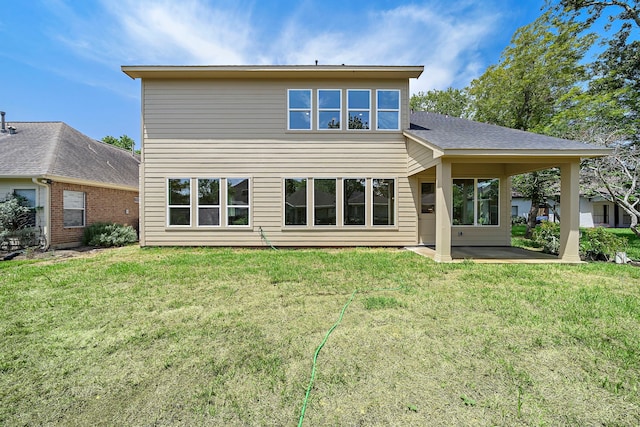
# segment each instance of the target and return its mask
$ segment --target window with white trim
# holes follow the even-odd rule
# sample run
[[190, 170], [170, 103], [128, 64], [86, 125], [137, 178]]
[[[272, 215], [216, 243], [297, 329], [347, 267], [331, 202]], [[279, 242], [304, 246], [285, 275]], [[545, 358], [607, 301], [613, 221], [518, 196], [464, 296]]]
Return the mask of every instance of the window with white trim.
[[191, 179], [187, 178], [168, 178], [168, 193], [167, 197], [168, 213], [168, 226], [191, 226]]
[[311, 89], [288, 89], [288, 130], [312, 130], [312, 93]]
[[247, 178], [227, 178], [227, 226], [249, 226], [250, 222], [250, 180]]
[[319, 130], [339, 130], [342, 128], [341, 123], [341, 119], [342, 91], [335, 89], [319, 89], [317, 97], [318, 113], [318, 119], [317, 121]]
[[395, 179], [377, 179], [372, 179], [373, 199], [373, 225], [391, 226], [395, 224]]
[[371, 90], [361, 90], [349, 89], [347, 92], [348, 126], [348, 130], [370, 130]]
[[376, 122], [378, 130], [400, 130], [400, 90], [377, 90], [377, 102], [376, 106], [377, 110]]
[[486, 179], [453, 179], [453, 210], [452, 221], [453, 225], [484, 226], [499, 226], [499, 194], [500, 190], [498, 178], [490, 178]]
[[344, 225], [366, 225], [366, 179], [361, 179], [345, 178], [343, 181], [343, 193], [344, 207], [343, 211], [344, 221]]
[[85, 227], [85, 193], [76, 191], [63, 190], [63, 227]]
[[197, 180], [198, 186], [197, 212], [198, 218], [198, 226], [219, 226], [221, 213], [220, 206], [220, 178], [201, 178]]
[[314, 180], [314, 195], [313, 199], [314, 207], [314, 225], [337, 225], [337, 204], [336, 179], [329, 179], [319, 178]]
[[284, 208], [285, 216], [284, 225], [297, 225], [302, 226], [307, 225], [307, 179], [301, 178], [284, 179], [284, 199], [285, 206]]
[[13, 192], [18, 199], [19, 205], [29, 208], [29, 212], [25, 225], [28, 227], [36, 227], [36, 189], [15, 189]]

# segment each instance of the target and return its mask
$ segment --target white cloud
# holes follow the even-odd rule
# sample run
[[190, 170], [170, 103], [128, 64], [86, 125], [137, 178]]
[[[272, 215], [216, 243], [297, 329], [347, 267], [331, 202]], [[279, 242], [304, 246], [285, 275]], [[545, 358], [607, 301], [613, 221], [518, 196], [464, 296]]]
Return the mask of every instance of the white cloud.
[[[55, 5], [60, 16], [64, 15], [68, 30], [59, 39], [72, 51], [88, 60], [112, 67], [116, 64], [311, 64], [317, 59], [322, 64], [426, 65], [424, 75], [412, 85], [412, 90], [443, 89], [452, 85], [465, 85], [485, 67], [478, 52], [492, 32], [501, 16], [489, 6], [494, 3], [480, 0], [443, 4], [434, 0], [383, 10], [358, 11], [331, 21], [332, 12], [319, 7], [315, 9], [315, 24], [308, 22], [310, 2], [302, 2], [297, 10], [289, 11], [288, 15], [266, 19], [252, 15], [252, 7], [243, 2], [215, 6], [205, 0], [102, 0], [102, 13], [87, 16], [60, 0], [47, 0]], [[263, 22], [277, 22], [277, 26], [265, 28]], [[334, 27], [320, 26], [325, 22], [332, 22]]]

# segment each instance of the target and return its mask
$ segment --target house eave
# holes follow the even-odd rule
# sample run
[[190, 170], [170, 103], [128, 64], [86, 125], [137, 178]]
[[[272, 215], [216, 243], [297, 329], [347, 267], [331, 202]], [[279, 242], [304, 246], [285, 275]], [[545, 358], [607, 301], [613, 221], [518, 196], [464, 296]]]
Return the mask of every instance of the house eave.
[[418, 78], [424, 70], [424, 66], [356, 66], [332, 65], [272, 66], [162, 66], [126, 65], [121, 67], [122, 71], [133, 79], [247, 79], [307, 79], [311, 78], [318, 79], [401, 79]]
[[95, 181], [76, 178], [59, 176], [53, 175], [45, 175], [40, 178], [49, 179], [55, 182], [67, 183], [69, 184], [84, 185], [88, 186], [106, 188], [119, 190], [132, 191], [139, 191], [138, 186], [132, 186], [128, 185]]
[[485, 158], [490, 157], [494, 159], [507, 158], [526, 158], [530, 157], [543, 158], [587, 158], [602, 157], [610, 154], [611, 150], [607, 149], [562, 149], [558, 150], [542, 149], [509, 150], [497, 149], [444, 149], [442, 156], [450, 159], [474, 157], [475, 158]]

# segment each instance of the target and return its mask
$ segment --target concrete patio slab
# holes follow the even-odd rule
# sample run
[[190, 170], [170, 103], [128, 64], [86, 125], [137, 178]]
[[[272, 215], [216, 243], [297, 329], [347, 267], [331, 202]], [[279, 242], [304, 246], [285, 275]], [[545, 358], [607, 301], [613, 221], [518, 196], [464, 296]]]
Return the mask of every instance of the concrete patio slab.
[[[567, 263], [560, 260], [557, 256], [535, 251], [514, 247], [490, 246], [466, 246], [462, 247], [451, 247], [452, 262], [461, 262], [468, 260], [478, 263], [514, 263], [531, 264], [554, 263]], [[410, 250], [420, 255], [434, 259], [435, 255], [435, 248], [427, 246], [405, 247], [405, 249]]]

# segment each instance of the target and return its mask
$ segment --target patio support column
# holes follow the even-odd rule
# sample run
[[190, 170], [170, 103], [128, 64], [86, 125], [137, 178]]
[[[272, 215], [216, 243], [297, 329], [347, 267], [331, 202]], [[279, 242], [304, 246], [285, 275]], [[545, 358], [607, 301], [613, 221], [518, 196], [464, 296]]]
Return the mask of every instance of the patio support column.
[[434, 260], [437, 262], [452, 262], [451, 251], [451, 234], [452, 190], [451, 161], [442, 160], [436, 167], [436, 226], [435, 253]]
[[579, 227], [580, 223], [579, 202], [579, 159], [567, 164], [561, 165], [561, 206], [560, 237], [559, 260], [566, 262], [580, 262], [579, 249]]

